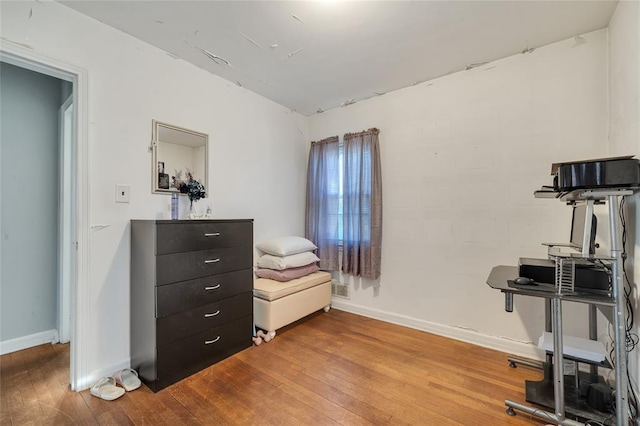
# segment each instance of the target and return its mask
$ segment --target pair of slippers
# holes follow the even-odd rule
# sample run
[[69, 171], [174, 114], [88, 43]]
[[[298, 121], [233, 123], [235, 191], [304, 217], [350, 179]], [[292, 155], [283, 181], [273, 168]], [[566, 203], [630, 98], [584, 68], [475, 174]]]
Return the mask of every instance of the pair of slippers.
[[124, 369], [119, 371], [113, 376], [104, 377], [92, 386], [90, 392], [94, 396], [109, 401], [114, 400], [124, 395], [125, 391], [133, 391], [141, 386], [141, 382], [136, 371], [132, 369]]
[[264, 341], [264, 342], [268, 342], [274, 338], [275, 338], [276, 332], [275, 330], [270, 332], [265, 333], [261, 330], [258, 330], [255, 337], [252, 338], [254, 343], [254, 345], [258, 346], [259, 345]]

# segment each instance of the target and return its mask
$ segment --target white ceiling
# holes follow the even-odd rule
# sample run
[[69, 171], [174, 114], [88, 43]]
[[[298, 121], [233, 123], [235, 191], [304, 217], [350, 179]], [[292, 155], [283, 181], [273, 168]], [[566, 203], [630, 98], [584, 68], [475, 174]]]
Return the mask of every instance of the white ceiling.
[[595, 30], [607, 27], [617, 3], [613, 1], [477, 1], [119, 1], [61, 1], [65, 5], [159, 48], [169, 53], [300, 113], [308, 115], [382, 94], [464, 69], [475, 64], [492, 61]]

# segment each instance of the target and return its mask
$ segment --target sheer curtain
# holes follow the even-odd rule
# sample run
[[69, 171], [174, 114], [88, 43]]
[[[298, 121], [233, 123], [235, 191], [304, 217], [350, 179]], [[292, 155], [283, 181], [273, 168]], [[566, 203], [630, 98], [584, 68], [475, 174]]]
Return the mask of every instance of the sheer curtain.
[[338, 135], [316, 142], [312, 142], [309, 156], [307, 180], [306, 211], [306, 220], [305, 231], [306, 237], [318, 246], [316, 253], [320, 260], [320, 268], [324, 270], [339, 270], [339, 215], [341, 191], [340, 180], [340, 149]]
[[381, 261], [382, 221], [382, 187], [378, 130], [374, 128], [363, 132], [344, 134], [343, 209], [343, 239], [342, 272], [349, 274], [374, 279], [380, 277]]

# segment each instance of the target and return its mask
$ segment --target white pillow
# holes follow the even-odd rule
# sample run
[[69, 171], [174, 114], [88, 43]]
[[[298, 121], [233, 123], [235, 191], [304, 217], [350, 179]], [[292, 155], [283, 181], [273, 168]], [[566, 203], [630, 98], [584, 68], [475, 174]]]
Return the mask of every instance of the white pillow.
[[264, 241], [255, 245], [257, 249], [265, 253], [277, 256], [286, 256], [314, 250], [318, 247], [307, 239], [296, 236], [285, 236]]
[[299, 253], [288, 256], [275, 256], [267, 254], [260, 257], [257, 262], [257, 267], [278, 270], [305, 266], [319, 261], [320, 259], [314, 254], [308, 251], [307, 252]]

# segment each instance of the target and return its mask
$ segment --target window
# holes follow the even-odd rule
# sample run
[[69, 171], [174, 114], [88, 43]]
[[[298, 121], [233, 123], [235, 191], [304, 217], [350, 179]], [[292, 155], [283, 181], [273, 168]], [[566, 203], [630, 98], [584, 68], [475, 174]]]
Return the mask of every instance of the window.
[[338, 270], [355, 275], [375, 278], [379, 276], [381, 245], [382, 199], [378, 133], [377, 128], [356, 134], [346, 134], [341, 143], [337, 136], [313, 143], [310, 151], [307, 190], [306, 236], [318, 246], [317, 253], [321, 260], [320, 267], [326, 270]]

